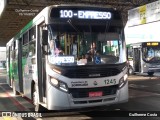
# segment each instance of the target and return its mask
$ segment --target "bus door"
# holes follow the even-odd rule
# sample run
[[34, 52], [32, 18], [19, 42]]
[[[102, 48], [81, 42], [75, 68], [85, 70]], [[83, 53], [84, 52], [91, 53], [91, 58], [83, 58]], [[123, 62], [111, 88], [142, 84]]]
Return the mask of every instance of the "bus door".
[[140, 52], [140, 48], [139, 47], [137, 48], [133, 48], [133, 53], [134, 55], [133, 60], [134, 72], [141, 72], [141, 61]]
[[20, 92], [24, 93], [23, 92], [23, 79], [22, 74], [23, 76], [22, 67], [22, 39], [21, 37], [18, 41], [18, 76], [19, 80]]
[[7, 64], [7, 82], [9, 85], [10, 87], [11, 85], [11, 68], [10, 63], [11, 65], [10, 60], [11, 60], [10, 57], [11, 51], [11, 47], [9, 46], [7, 46], [7, 52], [6, 50], [7, 54], [7, 59], [6, 64], [7, 62], [6, 66]]
[[45, 51], [47, 51], [46, 48], [46, 46], [42, 45], [42, 34], [44, 29], [44, 25], [42, 24], [38, 26], [38, 39], [37, 43], [38, 41], [37, 46], [37, 63], [38, 67], [37, 65], [38, 75], [38, 80], [39, 96], [39, 101], [42, 102], [43, 102], [43, 97], [46, 97], [46, 63], [45, 56], [46, 58]]

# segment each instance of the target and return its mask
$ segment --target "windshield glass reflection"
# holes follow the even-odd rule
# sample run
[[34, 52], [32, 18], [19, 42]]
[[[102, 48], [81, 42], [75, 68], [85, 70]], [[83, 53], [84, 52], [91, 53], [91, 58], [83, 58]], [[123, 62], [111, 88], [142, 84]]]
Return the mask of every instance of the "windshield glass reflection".
[[103, 64], [111, 64], [122, 63], [123, 61], [121, 57], [122, 51], [122, 42], [119, 37], [120, 35], [116, 32], [111, 29], [112, 30], [106, 30], [106, 26], [85, 25], [83, 25], [77, 26], [70, 21], [69, 20], [67, 25], [51, 25], [50, 28], [49, 52], [51, 53], [49, 56], [49, 61], [51, 64], [66, 65], [83, 65], [96, 64], [94, 65]]

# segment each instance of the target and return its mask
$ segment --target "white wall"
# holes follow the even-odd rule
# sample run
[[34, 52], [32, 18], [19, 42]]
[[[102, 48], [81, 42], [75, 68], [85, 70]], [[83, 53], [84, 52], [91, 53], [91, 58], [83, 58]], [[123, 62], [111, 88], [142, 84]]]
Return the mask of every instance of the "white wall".
[[131, 27], [130, 28], [127, 24], [125, 27], [125, 36], [126, 44], [136, 43], [141, 42], [154, 42], [159, 41], [160, 43], [160, 21], [156, 22], [146, 24], [140, 25], [139, 25]]
[[6, 61], [6, 47], [0, 47], [0, 61]]

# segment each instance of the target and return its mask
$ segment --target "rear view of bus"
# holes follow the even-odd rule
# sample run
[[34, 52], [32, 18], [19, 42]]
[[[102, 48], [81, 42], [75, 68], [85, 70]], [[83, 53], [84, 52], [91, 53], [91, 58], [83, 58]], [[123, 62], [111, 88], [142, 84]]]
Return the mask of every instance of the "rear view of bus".
[[[92, 6], [77, 6], [73, 5], [69, 6], [63, 5], [57, 6], [50, 6], [44, 9], [36, 18], [42, 18], [42, 22], [35, 22], [37, 38], [36, 37], [35, 52], [35, 56], [28, 53], [28, 57], [26, 61], [31, 61], [25, 63], [32, 72], [26, 73], [25, 70], [28, 69], [24, 67], [23, 71], [23, 88], [24, 94], [33, 100], [35, 106], [35, 110], [37, 111], [41, 110], [41, 106], [45, 107], [50, 110], [59, 110], [79, 108], [101, 106], [124, 102], [128, 102], [128, 86], [127, 75], [126, 52], [126, 47], [124, 38], [123, 25], [120, 12], [112, 9]], [[30, 79], [24, 77], [30, 74]]]

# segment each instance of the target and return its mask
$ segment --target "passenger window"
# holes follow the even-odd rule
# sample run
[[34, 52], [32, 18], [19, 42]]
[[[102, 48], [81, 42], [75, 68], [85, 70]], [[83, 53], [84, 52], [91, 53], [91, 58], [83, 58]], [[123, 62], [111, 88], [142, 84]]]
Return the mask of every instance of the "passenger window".
[[35, 41], [31, 41], [29, 44], [29, 57], [31, 57], [35, 56], [35, 52], [36, 48], [35, 50], [36, 46], [36, 42]]
[[27, 44], [28, 42], [28, 32], [26, 32], [23, 36], [23, 45]]
[[28, 49], [28, 44], [24, 46], [23, 45], [22, 52], [22, 57], [26, 57], [25, 58], [27, 57]]
[[36, 26], [35, 26], [29, 30], [29, 41], [32, 41], [36, 39]]

